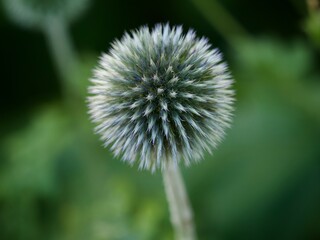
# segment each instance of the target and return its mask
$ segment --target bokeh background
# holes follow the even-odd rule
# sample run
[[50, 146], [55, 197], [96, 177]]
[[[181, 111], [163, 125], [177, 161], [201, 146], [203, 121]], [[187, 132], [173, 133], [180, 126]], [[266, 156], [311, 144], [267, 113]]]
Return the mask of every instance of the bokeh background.
[[[114, 158], [93, 133], [93, 127], [88, 118], [85, 100], [89, 78], [101, 52], [106, 52], [115, 38], [120, 38], [125, 31], [147, 24], [151, 27], [156, 23], [182, 24], [185, 29], [192, 27], [200, 35], [206, 35], [212, 44], [222, 50], [236, 81], [235, 85], [237, 102], [233, 125], [222, 144], [199, 164], [182, 170], [194, 210], [199, 239], [226, 240], [286, 240], [320, 240], [320, 5], [317, 1], [291, 0], [173, 0], [137, 1], [125, 0], [117, 1], [91, 0], [73, 22], [65, 21], [62, 37], [43, 28], [19, 24], [5, 6], [5, 0], [1, 0], [0, 15], [1, 42], [0, 47], [1, 61], [0, 178], [0, 240], [33, 240], [37, 239], [86, 240], [114, 239], [122, 240], [173, 239], [161, 175], [137, 170]], [[66, 75], [63, 70], [68, 71], [68, 62], [61, 64], [68, 56], [74, 61], [74, 65]], [[70, 55], [63, 47], [67, 42], [74, 52]], [[37, 0], [47, 5], [51, 1]], [[22, 2], [38, 2], [35, 0], [22, 0]]]

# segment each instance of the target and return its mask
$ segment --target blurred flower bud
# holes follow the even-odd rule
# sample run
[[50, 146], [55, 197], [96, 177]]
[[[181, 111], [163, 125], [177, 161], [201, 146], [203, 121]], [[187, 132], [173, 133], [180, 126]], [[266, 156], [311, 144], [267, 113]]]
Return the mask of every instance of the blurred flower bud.
[[30, 27], [37, 28], [42, 27], [51, 20], [57, 18], [66, 22], [69, 22], [75, 19], [84, 12], [84, 11], [88, 6], [90, 0], [3, 0], [6, 11], [9, 17], [16, 23], [25, 27]]

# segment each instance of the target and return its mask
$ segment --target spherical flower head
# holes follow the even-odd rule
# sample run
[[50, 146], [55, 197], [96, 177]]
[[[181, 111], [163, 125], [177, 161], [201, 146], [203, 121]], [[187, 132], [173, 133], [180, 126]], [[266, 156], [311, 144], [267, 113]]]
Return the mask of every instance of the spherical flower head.
[[113, 44], [108, 54], [103, 54], [91, 80], [92, 86], [88, 89], [91, 95], [88, 99], [91, 118], [97, 125], [96, 132], [100, 134], [105, 146], [110, 146], [115, 155], [132, 164], [139, 162], [139, 168], [153, 170], [166, 168], [169, 163], [177, 164], [182, 161], [187, 165], [202, 158], [205, 150], [210, 151], [222, 139], [225, 129], [229, 126], [232, 114], [233, 94], [231, 87], [233, 81], [219, 51], [211, 47], [206, 38], [197, 38], [194, 31], [190, 30], [184, 35], [181, 26], [172, 27], [168, 25], [158, 25], [151, 30], [147, 27], [143, 27], [125, 34], [120, 41], [116, 40]]
[[37, 28], [42, 27], [52, 19], [59, 19], [64, 21], [69, 22], [73, 20], [79, 16], [87, 7], [89, 3], [89, 0], [4, 0], [4, 6], [9, 17], [15, 22], [23, 26], [28, 27], [32, 27]]

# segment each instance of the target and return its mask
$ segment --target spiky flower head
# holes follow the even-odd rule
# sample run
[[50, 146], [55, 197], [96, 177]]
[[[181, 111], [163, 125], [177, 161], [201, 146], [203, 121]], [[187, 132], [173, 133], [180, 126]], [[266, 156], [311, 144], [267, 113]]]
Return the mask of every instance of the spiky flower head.
[[87, 7], [89, 3], [89, 0], [3, 0], [4, 6], [9, 17], [16, 23], [26, 27], [33, 27], [37, 28], [42, 27], [50, 20], [60, 18], [58, 19], [66, 22], [70, 22], [79, 16]]
[[197, 38], [193, 30], [189, 30], [185, 35], [181, 26], [172, 27], [168, 25], [158, 25], [151, 30], [147, 27], [143, 27], [125, 34], [120, 41], [116, 40], [113, 44], [108, 54], [103, 54], [91, 80], [92, 86], [88, 89], [91, 95], [88, 99], [89, 103], [89, 112], [93, 121], [97, 124], [96, 131], [100, 134], [105, 146], [109, 145], [116, 156], [121, 155], [123, 160], [131, 164], [138, 162], [140, 168], [153, 170], [165, 168], [169, 162], [177, 164], [182, 160], [187, 166], [193, 161], [199, 161], [203, 156], [204, 150], [210, 151], [223, 137], [225, 129], [229, 126], [232, 113], [233, 91], [230, 87], [233, 81], [219, 51], [211, 47], [206, 38]]

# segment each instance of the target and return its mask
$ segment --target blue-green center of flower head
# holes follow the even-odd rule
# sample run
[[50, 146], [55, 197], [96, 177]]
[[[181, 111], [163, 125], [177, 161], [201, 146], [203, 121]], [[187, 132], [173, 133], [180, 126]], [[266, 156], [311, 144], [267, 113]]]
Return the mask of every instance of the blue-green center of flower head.
[[186, 164], [198, 160], [202, 157], [204, 150], [210, 150], [222, 138], [225, 128], [229, 125], [232, 108], [232, 99], [233, 92], [230, 88], [232, 80], [217, 50], [212, 48], [205, 38], [198, 39], [193, 31], [183, 34], [181, 27], [171, 28], [167, 25], [159, 25], [150, 31], [147, 27], [143, 27], [124, 36], [120, 41], [115, 41], [109, 53], [102, 56], [100, 64], [92, 79], [93, 85], [89, 91], [94, 95], [89, 98], [90, 113], [94, 121], [98, 124], [97, 129], [106, 145], [110, 145], [116, 155], [121, 155], [123, 159], [132, 163], [138, 160], [140, 168], [150, 169], [164, 168], [169, 160], [177, 163], [182, 159]]

